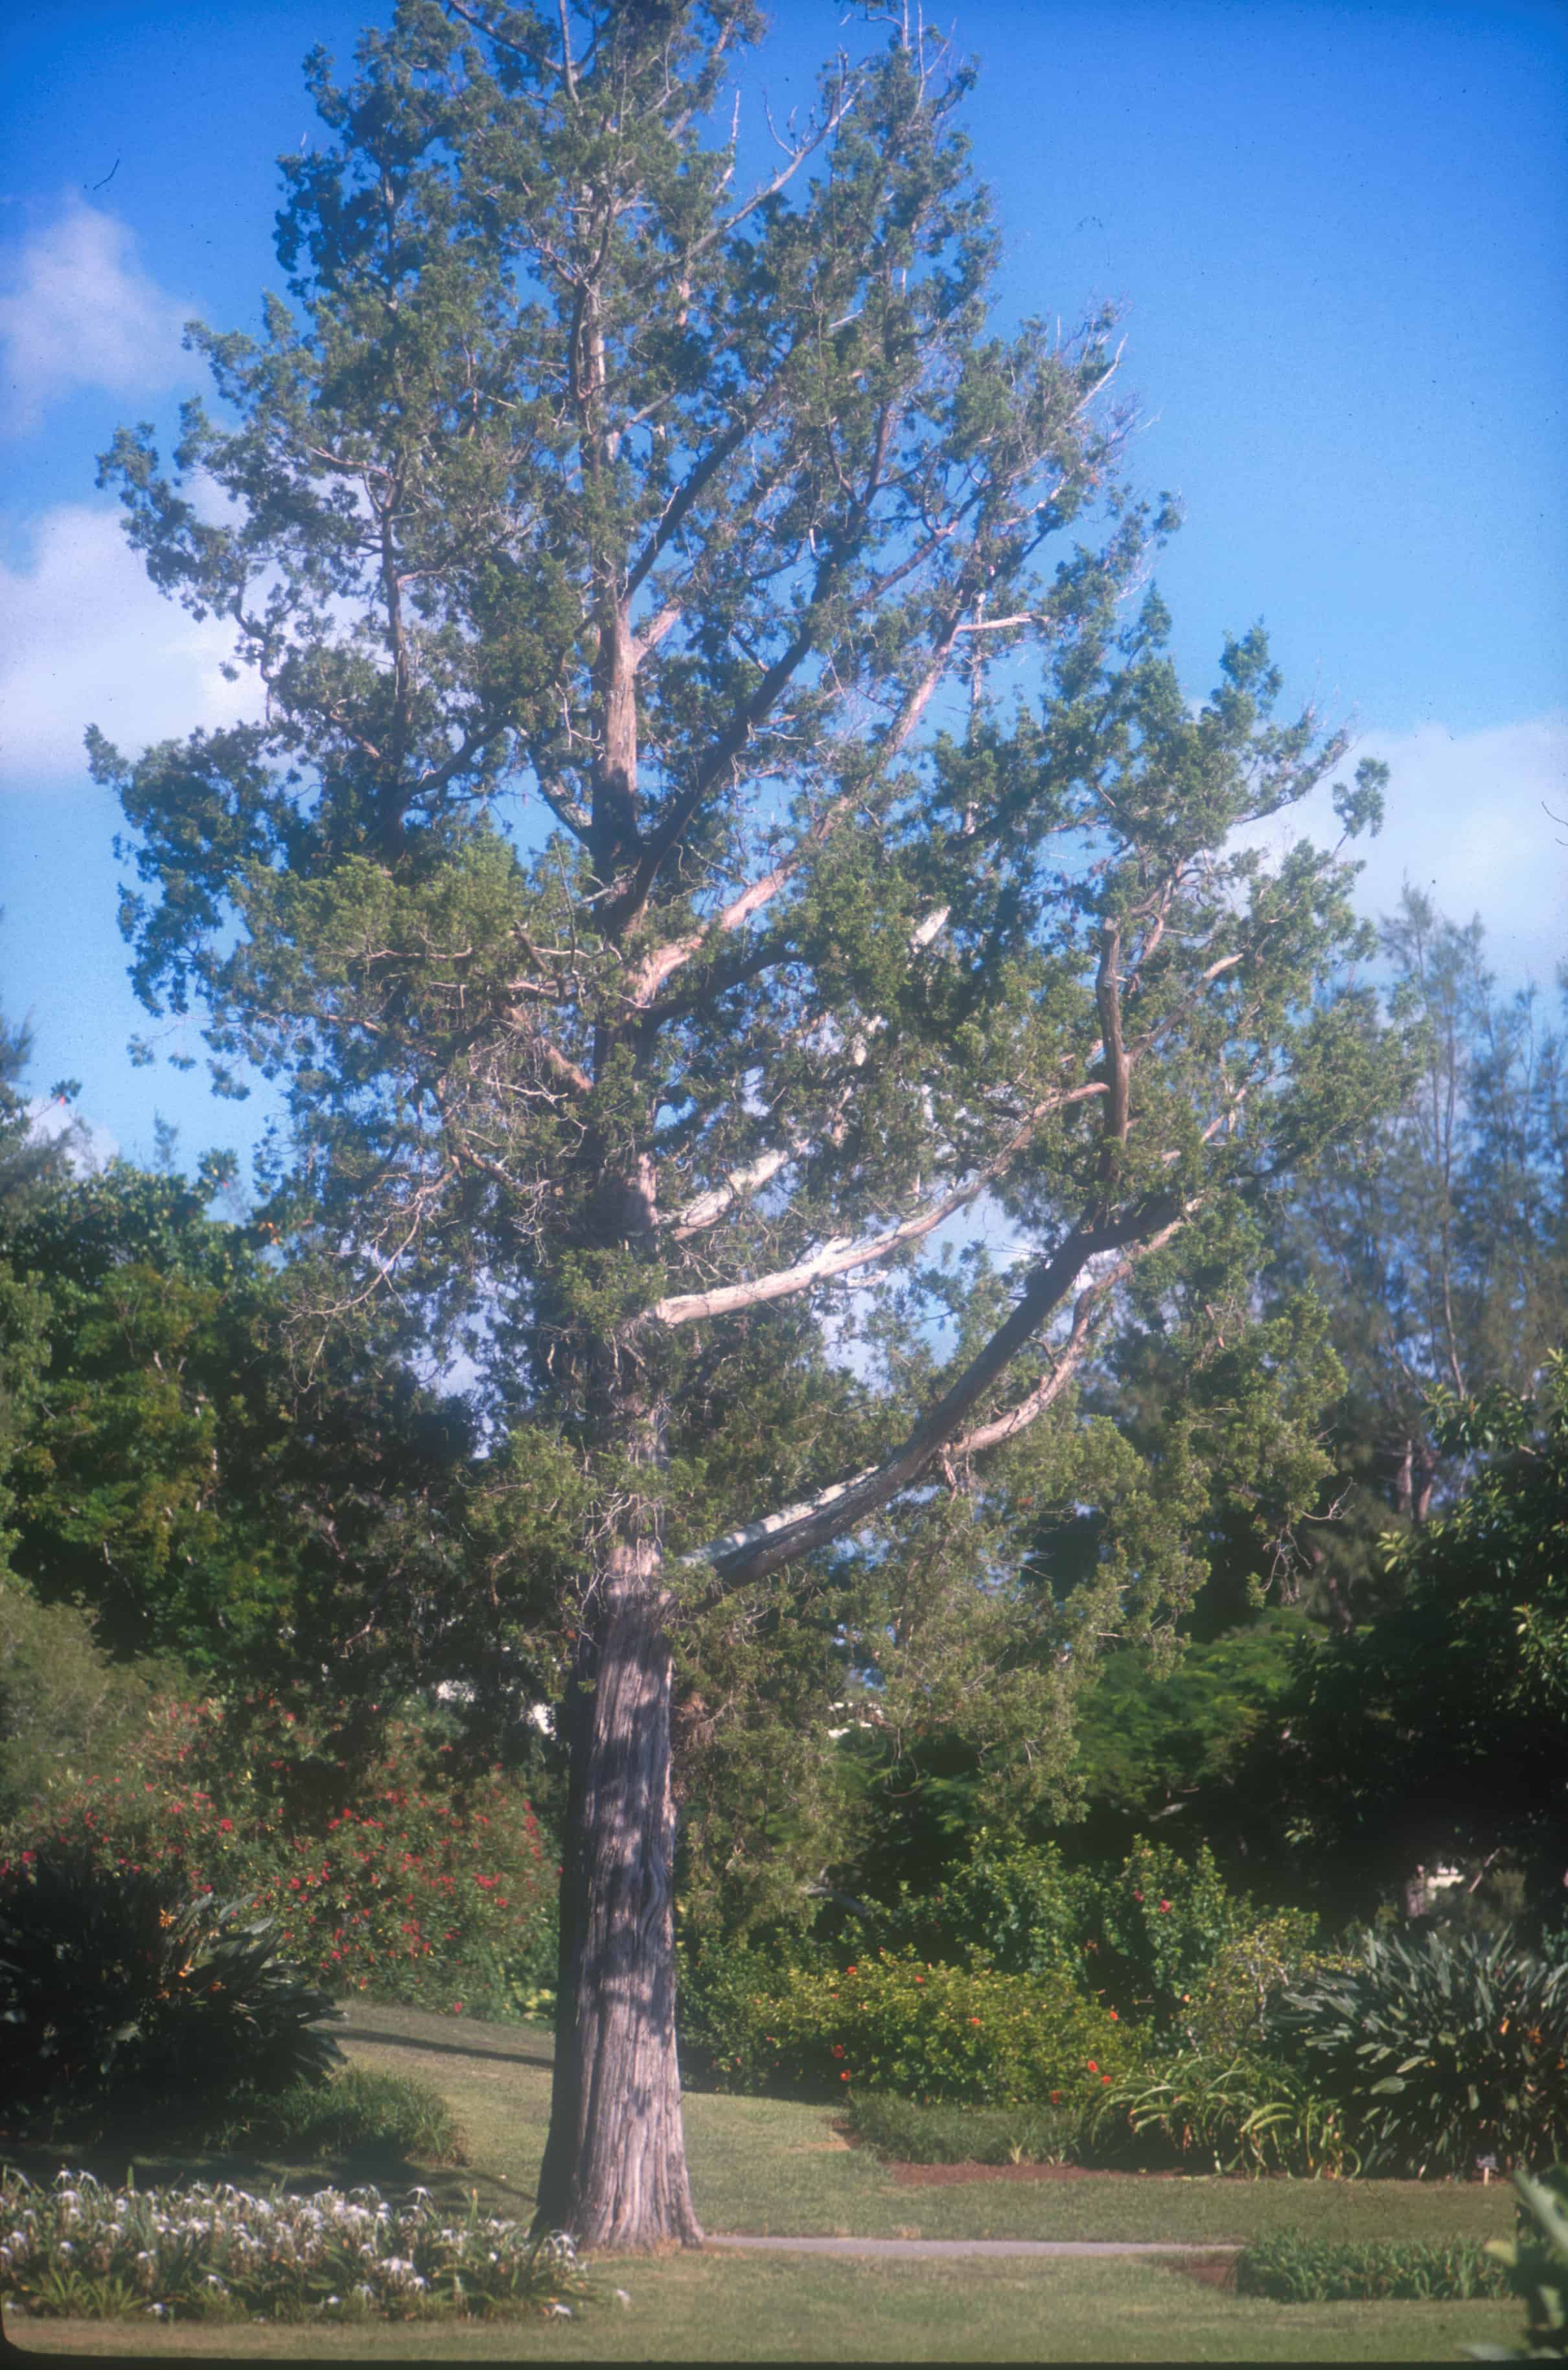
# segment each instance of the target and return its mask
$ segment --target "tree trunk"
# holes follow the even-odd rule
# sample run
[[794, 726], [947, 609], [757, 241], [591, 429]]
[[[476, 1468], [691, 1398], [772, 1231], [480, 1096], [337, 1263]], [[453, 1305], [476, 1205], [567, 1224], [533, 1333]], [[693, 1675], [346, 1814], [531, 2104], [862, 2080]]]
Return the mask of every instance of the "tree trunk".
[[636, 2249], [701, 2244], [703, 2234], [692, 2206], [685, 2158], [675, 2037], [673, 1869], [675, 1819], [671, 1779], [672, 1659], [651, 1549], [618, 1544], [579, 1639], [577, 1679], [571, 1708], [571, 1775], [561, 1889], [561, 1944], [551, 2119], [541, 2177], [535, 2228], [568, 2230], [583, 2248]]

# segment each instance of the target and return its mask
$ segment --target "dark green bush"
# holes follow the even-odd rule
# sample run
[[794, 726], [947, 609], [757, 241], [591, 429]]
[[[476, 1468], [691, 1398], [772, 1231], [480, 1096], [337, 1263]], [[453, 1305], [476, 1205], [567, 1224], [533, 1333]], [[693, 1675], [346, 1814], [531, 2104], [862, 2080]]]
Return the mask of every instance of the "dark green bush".
[[758, 1943], [727, 1941], [714, 1935], [678, 1944], [676, 2010], [683, 2077], [710, 2080], [724, 2088], [735, 2088], [734, 2076], [755, 2064], [759, 2001], [778, 1984], [785, 1965], [803, 1965], [824, 1973], [833, 1962], [825, 1954], [814, 1951], [787, 1960]]
[[220, 2145], [230, 2146], [242, 2139], [254, 2146], [269, 2146], [312, 2161], [367, 2155], [432, 2163], [455, 2162], [462, 2154], [460, 2134], [449, 2106], [435, 2088], [409, 2077], [350, 2064], [326, 2083], [300, 2079], [272, 2097], [259, 2096], [236, 2102], [216, 2135]]
[[1271, 2044], [1287, 2053], [1317, 2090], [1341, 2106], [1366, 2170], [1388, 2174], [1470, 2174], [1485, 2155], [1505, 2169], [1555, 2158], [1568, 2148], [1568, 1968], [1485, 1938], [1371, 1934], [1360, 1957], [1288, 1994], [1270, 2016]]
[[885, 2092], [851, 2092], [846, 2120], [854, 2137], [887, 2160], [915, 2163], [1001, 2165], [1010, 2163], [1055, 2164], [1076, 2162], [1079, 2115], [1077, 2111], [1050, 2105], [996, 2108], [920, 2103]]
[[277, 1957], [272, 1927], [248, 1922], [236, 1904], [217, 1905], [209, 1894], [191, 1900], [168, 1878], [146, 1870], [103, 1869], [81, 1853], [31, 1856], [0, 1877], [0, 2092], [19, 2110], [135, 2099], [160, 2104], [240, 2089], [271, 2090], [325, 2073], [340, 2054], [329, 2035], [314, 2028], [330, 2001]]
[[1520, 2354], [1496, 2347], [1468, 2349], [1478, 2358], [1513, 2360], [1568, 2360], [1568, 2165], [1560, 2164], [1538, 2177], [1516, 2173], [1514, 2184], [1520, 2196], [1515, 2241], [1490, 2241], [1487, 2249], [1505, 2275], [1507, 2291], [1525, 2300], [1528, 2350]]
[[1196, 2162], [1205, 2170], [1288, 2173], [1338, 2178], [1359, 2170], [1359, 2158], [1346, 2141], [1344, 2114], [1334, 2103], [1317, 2095], [1298, 2069], [1246, 2052], [1225, 2059], [1190, 2052], [1136, 2069], [1112, 2084], [1090, 2111], [1081, 2140], [1084, 2160], [1161, 2167]]
[[1253, 2241], [1237, 2259], [1237, 2292], [1292, 2304], [1389, 2300], [1468, 2301], [1508, 2294], [1507, 2273], [1480, 2241], [1458, 2239], [1443, 2242], [1343, 2243], [1282, 2233]]

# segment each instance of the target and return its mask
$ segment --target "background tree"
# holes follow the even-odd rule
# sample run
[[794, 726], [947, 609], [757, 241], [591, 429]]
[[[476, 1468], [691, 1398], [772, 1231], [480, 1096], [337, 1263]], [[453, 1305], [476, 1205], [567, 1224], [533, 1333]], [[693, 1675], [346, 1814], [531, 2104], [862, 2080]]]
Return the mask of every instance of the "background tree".
[[266, 1257], [266, 1231], [206, 1215], [214, 1178], [144, 1171], [121, 1161], [37, 1197], [4, 1237], [10, 1272], [35, 1309], [37, 1354], [25, 1432], [10, 1459], [14, 1569], [41, 1603], [89, 1608], [100, 1647], [121, 1658], [153, 1652], [175, 1658], [196, 1683], [282, 1682], [347, 1663], [370, 1691], [484, 1669], [472, 1591], [465, 1587], [462, 1520], [475, 1440], [468, 1409], [420, 1386], [386, 1320], [339, 1332], [309, 1377], [301, 1376], [282, 1333], [283, 1284]]
[[[1270, 716], [1279, 687], [1260, 631], [1228, 646], [1214, 695], [1194, 713], [1164, 652], [1166, 614], [1139, 586], [1169, 519], [1121, 486], [1109, 321], [997, 336], [986, 319], [997, 238], [951, 118], [970, 77], [928, 42], [877, 22], [865, 55], [839, 58], [764, 186], [744, 197], [724, 82], [759, 22], [746, 0], [535, 9], [404, 0], [345, 89], [317, 56], [308, 73], [331, 144], [289, 161], [279, 247], [294, 302], [269, 299], [263, 339], [196, 331], [225, 408], [187, 408], [170, 477], [147, 430], [121, 433], [104, 465], [156, 581], [200, 614], [223, 613], [268, 690], [264, 719], [122, 758], [95, 735], [91, 754], [136, 832], [142, 887], [125, 909], [145, 999], [205, 1005], [220, 1082], [251, 1060], [288, 1083], [295, 1154], [271, 1215], [311, 1229], [299, 1300], [317, 1329], [382, 1289], [488, 1370], [523, 1490], [578, 1523], [557, 1634], [571, 1658], [559, 2042], [539, 2215], [608, 2246], [698, 2238], [681, 2144], [673, 2012], [673, 1639], [716, 1614], [754, 1637], [841, 1569], [870, 1610], [843, 1635], [886, 1690], [943, 1670], [945, 1614], [1040, 1612], [1006, 1547], [1014, 1478], [1070, 1454], [1066, 1394], [1136, 1273], [1147, 1294], [1177, 1290], [1189, 1238], [1366, 1122], [1378, 1065], [1323, 990], [1356, 930], [1343, 863], [1302, 846], [1272, 874], [1230, 834], [1308, 793], [1343, 748]], [[823, 1417], [799, 1392], [759, 1456], [753, 1397], [724, 1394], [726, 1361], [790, 1306], [843, 1356], [845, 1279], [869, 1280], [864, 1375]], [[1108, 1564], [1055, 1620], [1060, 1658], [1166, 1615], [1185, 1577]], [[1016, 1232], [1020, 1257], [957, 1288], [917, 1248], [984, 1202]], [[1348, 830], [1377, 819], [1376, 769], [1338, 801]]]
[[1528, 1398], [1495, 1386], [1472, 1400], [1447, 1395], [1431, 1408], [1432, 1433], [1440, 1456], [1481, 1460], [1473, 1480], [1449, 1509], [1388, 1544], [1401, 1583], [1401, 1601], [1372, 1625], [1320, 1642], [1282, 1703], [1277, 1754], [1296, 1847], [1329, 1899], [1365, 1914], [1415, 1868], [1460, 1859], [1475, 1869], [1505, 1854], [1525, 1873], [1528, 1912], [1536, 1927], [1562, 1925], [1568, 1869], [1568, 1357], [1561, 1351], [1547, 1355], [1539, 1393]]
[[[41, 1198], [59, 1187], [68, 1172], [70, 1132], [52, 1136], [36, 1127], [30, 1101], [23, 1089], [31, 1049], [29, 1029], [0, 1015], [0, 1580], [7, 1573], [16, 1535], [11, 1527], [15, 1502], [10, 1481], [12, 1465], [31, 1423], [45, 1353], [47, 1303], [36, 1282], [17, 1270], [8, 1253], [11, 1230]], [[57, 1099], [67, 1104], [75, 1084], [68, 1080], [56, 1088]]]
[[1474, 1397], [1494, 1386], [1528, 1394], [1568, 1321], [1568, 1121], [1561, 1045], [1533, 989], [1505, 997], [1486, 967], [1481, 923], [1459, 928], [1408, 887], [1398, 912], [1380, 926], [1381, 948], [1391, 967], [1390, 1021], [1408, 1035], [1414, 1064], [1409, 1093], [1351, 1155], [1331, 1160], [1304, 1180], [1281, 1225], [1276, 1276], [1286, 1290], [1309, 1282], [1328, 1310], [1332, 1339], [1346, 1370], [1346, 1392], [1332, 1426], [1333, 1479], [1320, 1509], [1336, 1516], [1310, 1531], [1319, 1601], [1342, 1628], [1389, 1603], [1405, 1568], [1380, 1552], [1381, 1534], [1421, 1524], [1464, 1483], [1467, 1454], [1458, 1432], [1440, 1436], [1427, 1413], [1435, 1393]]

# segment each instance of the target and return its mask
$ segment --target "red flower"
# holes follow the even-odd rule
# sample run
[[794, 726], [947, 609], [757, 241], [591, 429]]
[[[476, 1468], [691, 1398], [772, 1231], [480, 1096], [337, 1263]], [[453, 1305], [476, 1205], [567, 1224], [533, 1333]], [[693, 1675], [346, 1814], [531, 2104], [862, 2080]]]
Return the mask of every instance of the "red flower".
[[1172, 1905], [1169, 1899], [1161, 1899], [1157, 1905], [1160, 1914], [1166, 1914], [1170, 1912]]
[[1049, 2095], [1051, 2103], [1055, 2104], [1060, 2103], [1061, 2094], [1060, 2089], [1053, 2089]]
[[977, 2016], [972, 2016], [970, 2019], [970, 2023], [972, 2027], [978, 2027], [982, 2021]]
[[1115, 2021], [1119, 2020], [1118, 2012], [1113, 2009], [1109, 2013], [1109, 2020]]
[[842, 2059], [846, 2054], [845, 2044], [835, 2043], [832, 2049], [832, 2054], [836, 2059]]
[[455, 2000], [453, 2004], [453, 2013], [459, 2014], [463, 2012], [463, 2003]]
[[1101, 2076], [1102, 2085], [1110, 2085], [1112, 2077], [1107, 2074]]
[[233, 1832], [233, 1821], [227, 1818], [224, 1818], [217, 1823], [219, 1832], [225, 1833]]
[[1099, 2071], [1097, 2061], [1087, 2061], [1087, 2070], [1094, 2074]]
[[1135, 1891], [1132, 1895], [1134, 1902], [1140, 1904], [1143, 1903], [1144, 1897], [1143, 1893], [1138, 1891]]
[[852, 1976], [857, 1973], [858, 1970], [855, 1965], [849, 1965], [846, 1971], [846, 1975]]
[[841, 2081], [847, 2082], [851, 2077], [848, 2070], [845, 2070], [840, 2077]]

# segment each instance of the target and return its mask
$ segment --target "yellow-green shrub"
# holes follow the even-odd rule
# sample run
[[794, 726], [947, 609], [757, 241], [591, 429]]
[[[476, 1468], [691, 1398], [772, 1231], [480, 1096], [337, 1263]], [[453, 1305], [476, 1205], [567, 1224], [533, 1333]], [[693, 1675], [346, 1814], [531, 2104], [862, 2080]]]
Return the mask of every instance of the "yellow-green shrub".
[[928, 1963], [909, 1953], [876, 1952], [839, 1973], [786, 1969], [747, 2000], [749, 2031], [733, 2035], [731, 2063], [713, 2071], [737, 2087], [783, 2088], [842, 2095], [852, 2086], [891, 2090], [922, 2101], [951, 2100], [998, 2105], [1037, 2102], [1080, 2109], [1138, 2063], [1137, 2047], [1115, 2014], [1086, 2000], [1066, 1981]]

